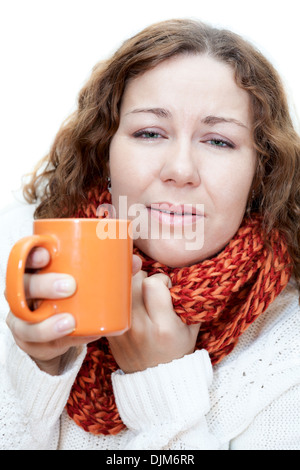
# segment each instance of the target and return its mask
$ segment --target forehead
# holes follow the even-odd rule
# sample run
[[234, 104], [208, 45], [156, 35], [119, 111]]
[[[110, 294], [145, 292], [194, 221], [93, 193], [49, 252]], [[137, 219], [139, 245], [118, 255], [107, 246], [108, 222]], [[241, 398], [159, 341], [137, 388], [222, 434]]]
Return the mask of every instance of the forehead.
[[230, 114], [232, 118], [244, 120], [246, 125], [250, 125], [250, 98], [246, 91], [237, 86], [234, 76], [234, 71], [230, 66], [206, 55], [181, 55], [167, 60], [132, 80], [128, 83], [123, 96], [121, 111], [130, 111], [136, 107], [162, 107], [182, 113], [197, 114], [209, 114], [216, 115], [220, 113]]

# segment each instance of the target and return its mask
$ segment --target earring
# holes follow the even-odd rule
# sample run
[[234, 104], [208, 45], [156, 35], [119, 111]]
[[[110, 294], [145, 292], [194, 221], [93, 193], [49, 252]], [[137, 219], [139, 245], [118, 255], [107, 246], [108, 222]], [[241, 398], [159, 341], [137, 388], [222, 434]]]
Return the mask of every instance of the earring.
[[107, 188], [110, 193], [111, 193], [111, 179], [109, 176], [107, 179]]

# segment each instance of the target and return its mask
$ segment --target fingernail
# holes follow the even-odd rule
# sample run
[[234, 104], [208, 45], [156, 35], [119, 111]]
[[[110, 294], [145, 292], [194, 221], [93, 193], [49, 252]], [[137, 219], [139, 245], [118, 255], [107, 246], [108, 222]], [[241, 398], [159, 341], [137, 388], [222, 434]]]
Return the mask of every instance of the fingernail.
[[69, 315], [61, 319], [55, 323], [54, 327], [57, 333], [66, 333], [64, 334], [71, 333], [75, 328], [75, 321], [73, 317]]
[[75, 285], [74, 279], [71, 277], [64, 277], [66, 278], [59, 279], [54, 282], [53, 286], [55, 290], [56, 293], [61, 294], [72, 294], [75, 290], [76, 286]]

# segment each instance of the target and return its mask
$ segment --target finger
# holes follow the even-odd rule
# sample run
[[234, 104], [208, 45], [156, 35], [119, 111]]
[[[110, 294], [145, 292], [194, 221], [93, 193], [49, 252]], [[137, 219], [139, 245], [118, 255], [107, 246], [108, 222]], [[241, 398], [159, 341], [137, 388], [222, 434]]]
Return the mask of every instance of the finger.
[[27, 259], [26, 264], [26, 268], [31, 269], [39, 269], [46, 266], [49, 263], [50, 259], [50, 255], [48, 251], [45, 248], [41, 247], [34, 247], [30, 252]]
[[132, 272], [133, 276], [139, 272], [141, 270], [142, 266], [142, 261], [140, 257], [134, 254], [133, 256], [132, 265]]
[[143, 300], [148, 314], [153, 321], [159, 320], [161, 321], [164, 317], [167, 321], [170, 316], [178, 318], [174, 313], [173, 305], [169, 288], [171, 287], [171, 281], [169, 277], [163, 274], [158, 274], [151, 276], [144, 279], [142, 288], [143, 294]]
[[142, 290], [143, 279], [147, 278], [147, 273], [141, 270], [140, 270], [133, 276], [132, 281], [132, 292], [133, 306], [137, 304], [137, 302], [139, 303], [143, 303]]
[[43, 343], [50, 342], [67, 335], [73, 332], [76, 326], [74, 317], [68, 313], [55, 315], [39, 323], [27, 323], [13, 315], [12, 312], [9, 312], [6, 322], [15, 337], [24, 342]]
[[45, 274], [24, 274], [24, 283], [25, 295], [27, 299], [54, 299], [67, 297], [75, 293], [76, 287], [76, 282], [74, 278], [70, 275], [57, 273], [47, 273]]
[[143, 271], [139, 271], [136, 275], [133, 276], [132, 281], [132, 308], [131, 313], [132, 315], [131, 324], [136, 326], [141, 325], [145, 316], [147, 316], [145, 309], [142, 292], [142, 288], [143, 280], [147, 277], [147, 273]]
[[141, 270], [137, 272], [133, 277], [132, 285], [135, 286], [141, 286], [142, 283], [145, 278], [147, 278], [147, 273], [145, 271]]

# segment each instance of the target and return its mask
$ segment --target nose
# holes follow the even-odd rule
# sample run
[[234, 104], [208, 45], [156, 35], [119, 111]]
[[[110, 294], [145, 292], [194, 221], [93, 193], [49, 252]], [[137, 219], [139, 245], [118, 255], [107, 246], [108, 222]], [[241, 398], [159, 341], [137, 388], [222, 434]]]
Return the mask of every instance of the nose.
[[187, 139], [180, 142], [174, 142], [172, 146], [169, 147], [166, 153], [160, 173], [160, 179], [164, 182], [173, 184], [179, 187], [187, 186], [198, 186], [200, 183], [200, 177], [198, 165], [194, 157], [193, 156], [192, 145]]

